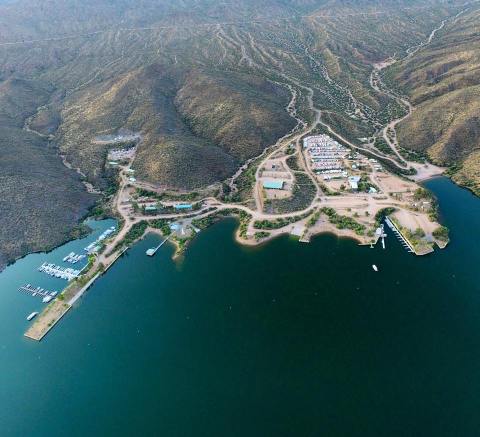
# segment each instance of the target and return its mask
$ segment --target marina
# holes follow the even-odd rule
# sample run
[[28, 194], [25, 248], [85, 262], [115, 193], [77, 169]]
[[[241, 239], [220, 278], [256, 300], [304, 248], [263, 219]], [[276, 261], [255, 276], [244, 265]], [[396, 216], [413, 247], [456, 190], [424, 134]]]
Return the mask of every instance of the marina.
[[387, 217], [386, 216], [385, 221], [385, 222], [392, 231], [395, 234], [402, 245], [407, 251], [411, 253], [415, 253], [415, 251], [411, 244], [408, 241], [402, 234], [398, 229], [394, 222], [393, 222]]
[[78, 277], [81, 272], [81, 270], [74, 269], [70, 268], [64, 268], [59, 266], [52, 263], [48, 263], [44, 262], [38, 269], [38, 271], [43, 272], [50, 276], [70, 281]]
[[30, 294], [34, 297], [37, 296], [42, 297], [42, 302], [47, 303], [51, 301], [58, 293], [57, 291], [50, 291], [40, 287], [35, 287], [30, 284], [27, 284], [20, 287], [19, 291]]
[[82, 260], [87, 256], [83, 254], [75, 254], [75, 252], [72, 252], [63, 258], [63, 262], [67, 262], [72, 264], [76, 264], [78, 262]]
[[[114, 431], [131, 435], [191, 435], [192, 429], [184, 417], [194, 418], [199, 427], [206, 418], [197, 416], [199, 403], [227, 405], [227, 416], [207, 413], [209, 436], [231, 435], [231, 419], [242, 409], [251, 421], [257, 420], [257, 412], [248, 408], [252, 399], [262, 405], [278, 402], [281, 408], [262, 422], [264, 435], [277, 435], [293, 424], [288, 419], [295, 408], [295, 425], [301, 424], [299, 435], [314, 428], [316, 419], [326, 424], [331, 417], [350, 417], [361, 410], [354, 425], [371, 431], [370, 435], [402, 436], [403, 428], [397, 433], [378, 417], [396, 418], [402, 401], [401, 417], [413, 417], [431, 401], [432, 390], [439, 394], [438, 402], [427, 414], [436, 419], [439, 406], [451, 406], [451, 398], [466, 395], [473, 405], [458, 404], [458, 414], [444, 418], [459, 435], [474, 436], [479, 422], [474, 407], [479, 401], [480, 380], [475, 370], [480, 357], [479, 334], [478, 275], [474, 274], [480, 255], [471, 241], [479, 239], [480, 201], [443, 178], [430, 182], [437, 190], [445, 221], [452, 230], [454, 243], [440, 256], [410, 257], [394, 237], [384, 252], [379, 243], [372, 249], [362, 249], [352, 240], [327, 234], [317, 236], [306, 246], [286, 235], [258, 248], [239, 247], [232, 238], [237, 225], [233, 220], [222, 221], [202, 232], [194, 244], [190, 246], [182, 263], [171, 261], [174, 248], [167, 244], [152, 258], [146, 260], [145, 250], [158, 246], [163, 238], [151, 233], [137, 243], [104, 275], [99, 278], [69, 312], [68, 299], [50, 302], [64, 319], [45, 319], [45, 328], [52, 322], [49, 333], [40, 344], [20, 340], [19, 333], [43, 320], [40, 313], [29, 323], [25, 317], [46, 305], [17, 290], [25, 282], [51, 290], [57, 289], [59, 281], [36, 271], [44, 259], [57, 264], [71, 251], [80, 252], [108, 226], [96, 221], [97, 233], [86, 240], [72, 242], [47, 254], [32, 254], [7, 267], [0, 276], [2, 332], [2, 431], [15, 430], [10, 435], [60, 435], [72, 426], [72, 411], [88, 414], [74, 423], [79, 435], [114, 435]], [[339, 419], [326, 433], [333, 436], [355, 435], [355, 431]], [[38, 413], [38, 404], [27, 399], [47, 399], [56, 407], [56, 417]], [[259, 375], [255, 393], [233, 399], [229, 393], [243, 393], [254, 373]], [[432, 420], [421, 431], [426, 435], [451, 436]], [[94, 387], [102, 407], [94, 411], [83, 408]], [[256, 435], [251, 425], [240, 422], [238, 435]], [[134, 397], [126, 389], [126, 380], [141, 384]], [[412, 397], [411, 384], [416, 381], [429, 384]], [[297, 376], [295, 387], [281, 383], [293, 374]], [[118, 427], [112, 431], [112, 410], [118, 411]], [[168, 423], [156, 420], [160, 411], [166, 411]], [[51, 385], [53, 371], [63, 386]], [[418, 420], [407, 428], [415, 436]], [[373, 263], [380, 268], [377, 274], [372, 269]]]
[[85, 251], [89, 254], [97, 253], [100, 249], [103, 241], [108, 237], [113, 234], [116, 230], [116, 226], [111, 226], [106, 230], [93, 242], [84, 248], [84, 252]]

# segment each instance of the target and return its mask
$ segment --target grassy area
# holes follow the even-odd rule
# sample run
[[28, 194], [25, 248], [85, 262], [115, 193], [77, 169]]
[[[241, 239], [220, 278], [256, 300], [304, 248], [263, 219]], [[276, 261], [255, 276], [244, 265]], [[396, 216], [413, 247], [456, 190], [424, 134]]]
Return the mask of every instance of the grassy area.
[[359, 182], [358, 183], [358, 190], [361, 192], [369, 192], [370, 188], [374, 188], [378, 193], [380, 191], [379, 187], [372, 183], [367, 175], [363, 174], [365, 175], [362, 175]]
[[307, 217], [312, 212], [310, 211], [306, 212], [306, 213], [290, 217], [281, 217], [276, 219], [270, 220], [258, 220], [254, 222], [254, 228], [259, 229], [265, 229], [269, 230], [282, 228], [288, 225], [299, 221]]
[[253, 193], [253, 187], [255, 183], [255, 176], [257, 169], [261, 162], [263, 158], [259, 158], [250, 163], [250, 164], [246, 170], [242, 172], [240, 176], [235, 181], [238, 191], [233, 193], [229, 196], [225, 197], [225, 201], [237, 202], [241, 202], [246, 200], [252, 197]]
[[329, 218], [330, 223], [334, 224], [338, 229], [349, 229], [354, 231], [357, 235], [361, 236], [365, 235], [366, 229], [364, 225], [359, 223], [352, 218], [347, 216], [340, 215], [332, 208], [325, 207], [320, 210]]
[[376, 137], [374, 143], [374, 147], [381, 152], [388, 155], [394, 155], [394, 151], [393, 150], [390, 146], [384, 139], [383, 137]]
[[148, 226], [148, 222], [143, 219], [141, 222], [135, 223], [127, 233], [122, 241], [120, 241], [116, 244], [111, 253], [114, 252], [120, 248], [129, 246], [137, 240], [143, 236]]
[[156, 229], [160, 229], [163, 235], [167, 236], [171, 234], [171, 231], [168, 220], [160, 219], [154, 219], [156, 220], [152, 220], [148, 221], [148, 225]]
[[448, 242], [449, 240], [449, 230], [447, 227], [443, 226], [440, 226], [434, 230], [432, 234], [434, 237], [440, 241], [444, 242]]
[[427, 155], [423, 152], [400, 147], [399, 150], [400, 155], [406, 160], [421, 163], [425, 163], [429, 160], [428, 159]]
[[438, 217], [439, 211], [438, 202], [435, 196], [430, 190], [420, 187], [414, 193], [414, 199], [419, 202], [420, 201], [425, 201], [429, 202], [430, 206], [428, 212], [429, 219], [432, 221], [436, 221], [440, 218]]
[[160, 193], [154, 191], [141, 188], [137, 187], [136, 190], [136, 195], [140, 197], [147, 197], [159, 200], [160, 201], [167, 201], [188, 202], [192, 202], [200, 199], [202, 194], [197, 191], [193, 191], [188, 193], [179, 194], [175, 194], [166, 192]]
[[192, 220], [192, 225], [199, 229], [204, 229], [208, 227], [222, 219], [226, 217], [237, 217], [239, 220], [239, 234], [242, 238], [246, 238], [246, 234], [249, 222], [252, 218], [250, 214], [240, 209], [232, 208], [221, 210], [202, 218]]
[[286, 162], [289, 168], [294, 171], [300, 171], [304, 170], [300, 167], [299, 163], [299, 159], [298, 155], [294, 155], [296, 156], [291, 156], [287, 158]]
[[388, 216], [389, 216], [395, 212], [396, 210], [396, 208], [392, 207], [387, 207], [378, 211], [375, 216], [375, 222], [377, 227], [380, 226], [381, 222]]
[[270, 236], [270, 233], [265, 231], [261, 231], [259, 232], [255, 232], [254, 237], [257, 242], [261, 240]]

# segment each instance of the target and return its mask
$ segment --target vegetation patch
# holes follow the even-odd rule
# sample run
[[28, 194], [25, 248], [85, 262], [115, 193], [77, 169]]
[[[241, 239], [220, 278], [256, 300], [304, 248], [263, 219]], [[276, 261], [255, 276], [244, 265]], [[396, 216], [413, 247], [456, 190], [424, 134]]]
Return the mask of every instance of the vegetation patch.
[[294, 171], [301, 171], [303, 170], [299, 165], [299, 161], [298, 163], [299, 158], [298, 155], [294, 155], [287, 158], [286, 162], [289, 168]]
[[234, 208], [229, 208], [220, 210], [214, 213], [202, 218], [192, 220], [192, 225], [199, 229], [205, 229], [215, 223], [226, 217], [238, 217], [240, 223], [239, 226], [239, 235], [243, 238], [247, 237], [248, 222], [249, 223], [252, 217], [252, 216], [246, 212], [240, 209]]
[[153, 228], [161, 230], [162, 234], [165, 236], [167, 236], [171, 234], [171, 230], [169, 225], [169, 221], [162, 219], [156, 219], [148, 222], [149, 225]]
[[137, 240], [143, 236], [148, 226], [148, 222], [143, 219], [141, 222], [135, 223], [127, 233], [122, 241], [117, 243], [112, 251], [112, 253], [122, 247], [127, 247], [134, 243]]
[[254, 237], [257, 242], [261, 240], [270, 236], [270, 233], [265, 231], [258, 231], [260, 232], [255, 232]]
[[377, 226], [378, 227], [384, 219], [392, 214], [396, 211], [396, 208], [392, 207], [387, 207], [378, 211], [375, 216], [375, 222]]
[[366, 227], [362, 224], [359, 223], [352, 218], [347, 216], [340, 215], [332, 208], [326, 207], [321, 208], [321, 212], [328, 216], [330, 223], [334, 224], [338, 229], [349, 229], [354, 231], [357, 235], [361, 236], [365, 235]]
[[443, 226], [440, 226], [434, 230], [432, 234], [434, 237], [440, 241], [444, 242], [448, 242], [449, 240], [449, 230], [447, 227]]
[[298, 172], [299, 173], [295, 173], [295, 180], [292, 192], [292, 196], [284, 199], [270, 199], [268, 203], [266, 203], [267, 211], [271, 213], [289, 213], [305, 209], [313, 202], [316, 194], [316, 188], [307, 174]]
[[269, 230], [282, 228], [288, 225], [299, 221], [307, 217], [312, 212], [310, 211], [306, 212], [306, 213], [290, 217], [280, 217], [276, 219], [272, 220], [258, 220], [254, 222], [254, 228], [259, 229], [269, 229]]
[[374, 143], [374, 147], [381, 152], [388, 155], [394, 155], [394, 152], [390, 145], [387, 143], [383, 137], [376, 137]]

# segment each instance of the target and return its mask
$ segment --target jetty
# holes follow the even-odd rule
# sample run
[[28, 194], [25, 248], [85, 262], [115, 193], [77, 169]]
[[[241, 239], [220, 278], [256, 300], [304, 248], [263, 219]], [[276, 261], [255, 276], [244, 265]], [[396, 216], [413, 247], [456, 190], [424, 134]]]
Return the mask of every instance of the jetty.
[[52, 291], [46, 290], [40, 287], [34, 287], [30, 284], [27, 284], [20, 287], [19, 291], [27, 293], [32, 295], [33, 296], [37, 296], [45, 298], [48, 297], [54, 297], [59, 293], [56, 291]]
[[[129, 248], [123, 248], [103, 270], [94, 271], [90, 277], [88, 271], [85, 277], [83, 276], [76, 281], [72, 281], [55, 300], [48, 305], [36, 319], [34, 323], [29, 328], [25, 333], [24, 336], [34, 340], [39, 341], [49, 332], [83, 295], [94, 283], [97, 279], [109, 269], [125, 252]], [[83, 283], [82, 279], [88, 281]]]
[[149, 256], [153, 257], [161, 246], [167, 242], [169, 240], [170, 236], [167, 236], [159, 245], [154, 248], [151, 248], [146, 251], [146, 255]]
[[404, 248], [409, 252], [412, 253], [416, 253], [413, 247], [410, 243], [403, 235], [394, 222], [387, 217], [386, 216], [385, 221], [385, 222], [399, 240]]

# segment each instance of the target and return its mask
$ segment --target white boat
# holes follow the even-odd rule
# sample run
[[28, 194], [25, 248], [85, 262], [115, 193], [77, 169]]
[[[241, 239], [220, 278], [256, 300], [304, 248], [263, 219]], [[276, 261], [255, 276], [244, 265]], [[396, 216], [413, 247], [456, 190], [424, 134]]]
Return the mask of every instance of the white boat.
[[38, 312], [33, 312], [29, 315], [28, 315], [26, 319], [28, 320], [26, 321], [30, 321], [31, 320], [38, 315]]
[[48, 296], [45, 296], [42, 300], [43, 303], [47, 303], [51, 301], [53, 298], [54, 297], [50, 295], [46, 295]]
[[372, 267], [375, 272], [378, 272], [378, 267], [374, 264], [373, 263]]

